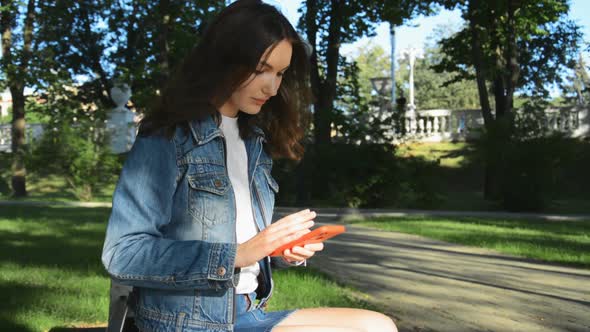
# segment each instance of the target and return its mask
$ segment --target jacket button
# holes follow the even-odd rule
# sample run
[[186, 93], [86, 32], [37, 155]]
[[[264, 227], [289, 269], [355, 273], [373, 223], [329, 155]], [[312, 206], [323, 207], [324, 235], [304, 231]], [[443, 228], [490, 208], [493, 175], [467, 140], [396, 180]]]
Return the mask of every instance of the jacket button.
[[219, 267], [217, 270], [217, 274], [220, 276], [224, 276], [226, 273], [226, 268], [224, 267]]
[[222, 186], [222, 182], [219, 180], [215, 180], [214, 183], [215, 187], [220, 187]]

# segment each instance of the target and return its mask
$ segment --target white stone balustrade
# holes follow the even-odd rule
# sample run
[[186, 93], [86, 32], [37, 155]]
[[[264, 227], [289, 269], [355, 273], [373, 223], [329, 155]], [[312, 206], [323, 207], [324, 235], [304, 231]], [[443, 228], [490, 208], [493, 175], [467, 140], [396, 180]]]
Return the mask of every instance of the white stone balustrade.
[[[409, 110], [402, 119], [402, 127], [395, 130], [396, 142], [401, 140], [408, 141], [435, 142], [457, 140], [462, 140], [476, 138], [479, 134], [478, 129], [484, 126], [484, 121], [480, 110], [454, 110], [436, 109], [434, 110]], [[588, 108], [574, 107], [565, 107], [557, 109], [553, 108], [546, 110], [547, 121], [545, 125], [549, 131], [557, 131], [565, 133], [569, 136], [577, 138], [590, 137], [590, 113]]]
[[[0, 152], [11, 152], [12, 132], [12, 128], [11, 124], [0, 125]], [[28, 141], [29, 138], [37, 139], [41, 137], [44, 129], [42, 124], [26, 124], [26, 132], [25, 137]]]

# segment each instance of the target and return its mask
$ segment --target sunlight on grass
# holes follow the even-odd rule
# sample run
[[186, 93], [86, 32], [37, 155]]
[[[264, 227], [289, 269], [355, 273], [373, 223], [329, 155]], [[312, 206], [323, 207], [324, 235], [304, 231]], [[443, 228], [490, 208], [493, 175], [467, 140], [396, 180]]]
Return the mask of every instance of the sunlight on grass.
[[457, 168], [461, 167], [461, 163], [465, 160], [465, 156], [461, 154], [461, 151], [469, 147], [469, 144], [464, 142], [453, 143], [449, 142], [442, 142], [438, 143], [414, 143], [400, 144], [397, 148], [396, 154], [402, 157], [407, 157], [411, 156], [416, 157], [420, 157], [434, 161], [440, 159], [440, 165], [444, 167]]
[[535, 259], [543, 261], [590, 268], [590, 220], [582, 221], [553, 221], [531, 220], [507, 220], [476, 218], [441, 218], [433, 219], [410, 217], [412, 218], [378, 218], [353, 222], [383, 230], [414, 234], [454, 243], [491, 249], [504, 253]]

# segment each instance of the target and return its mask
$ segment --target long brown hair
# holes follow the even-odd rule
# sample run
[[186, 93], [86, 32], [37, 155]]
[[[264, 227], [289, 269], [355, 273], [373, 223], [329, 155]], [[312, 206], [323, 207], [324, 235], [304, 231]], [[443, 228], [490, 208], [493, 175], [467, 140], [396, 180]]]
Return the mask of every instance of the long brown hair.
[[308, 119], [308, 108], [310, 99], [309, 82], [309, 55], [308, 47], [285, 17], [274, 7], [259, 0], [238, 0], [227, 7], [216, 17], [206, 29], [200, 42], [188, 55], [172, 76], [158, 101], [141, 122], [139, 134], [150, 134], [163, 129], [170, 137], [177, 126], [186, 126], [189, 121], [202, 119], [208, 115], [214, 114], [218, 123], [220, 118], [217, 108], [230, 98], [233, 92], [255, 72], [264, 53], [268, 48], [273, 49], [282, 39], [290, 42], [293, 50], [290, 67], [284, 74], [278, 93], [262, 106], [261, 110], [256, 116], [240, 112], [238, 121], [241, 138], [251, 137], [253, 125], [262, 128], [266, 135], [268, 149], [273, 157], [300, 160], [303, 154], [303, 148], [300, 142]]

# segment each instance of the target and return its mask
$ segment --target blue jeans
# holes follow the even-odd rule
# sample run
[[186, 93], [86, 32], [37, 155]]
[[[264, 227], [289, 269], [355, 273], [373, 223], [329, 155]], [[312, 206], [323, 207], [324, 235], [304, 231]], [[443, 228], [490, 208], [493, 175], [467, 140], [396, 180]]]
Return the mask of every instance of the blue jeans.
[[260, 308], [256, 308], [255, 303], [256, 293], [247, 294], [237, 294], [236, 305], [236, 322], [234, 328], [234, 332], [269, 332], [284, 319], [297, 310], [285, 310], [281, 311], [267, 312]]

